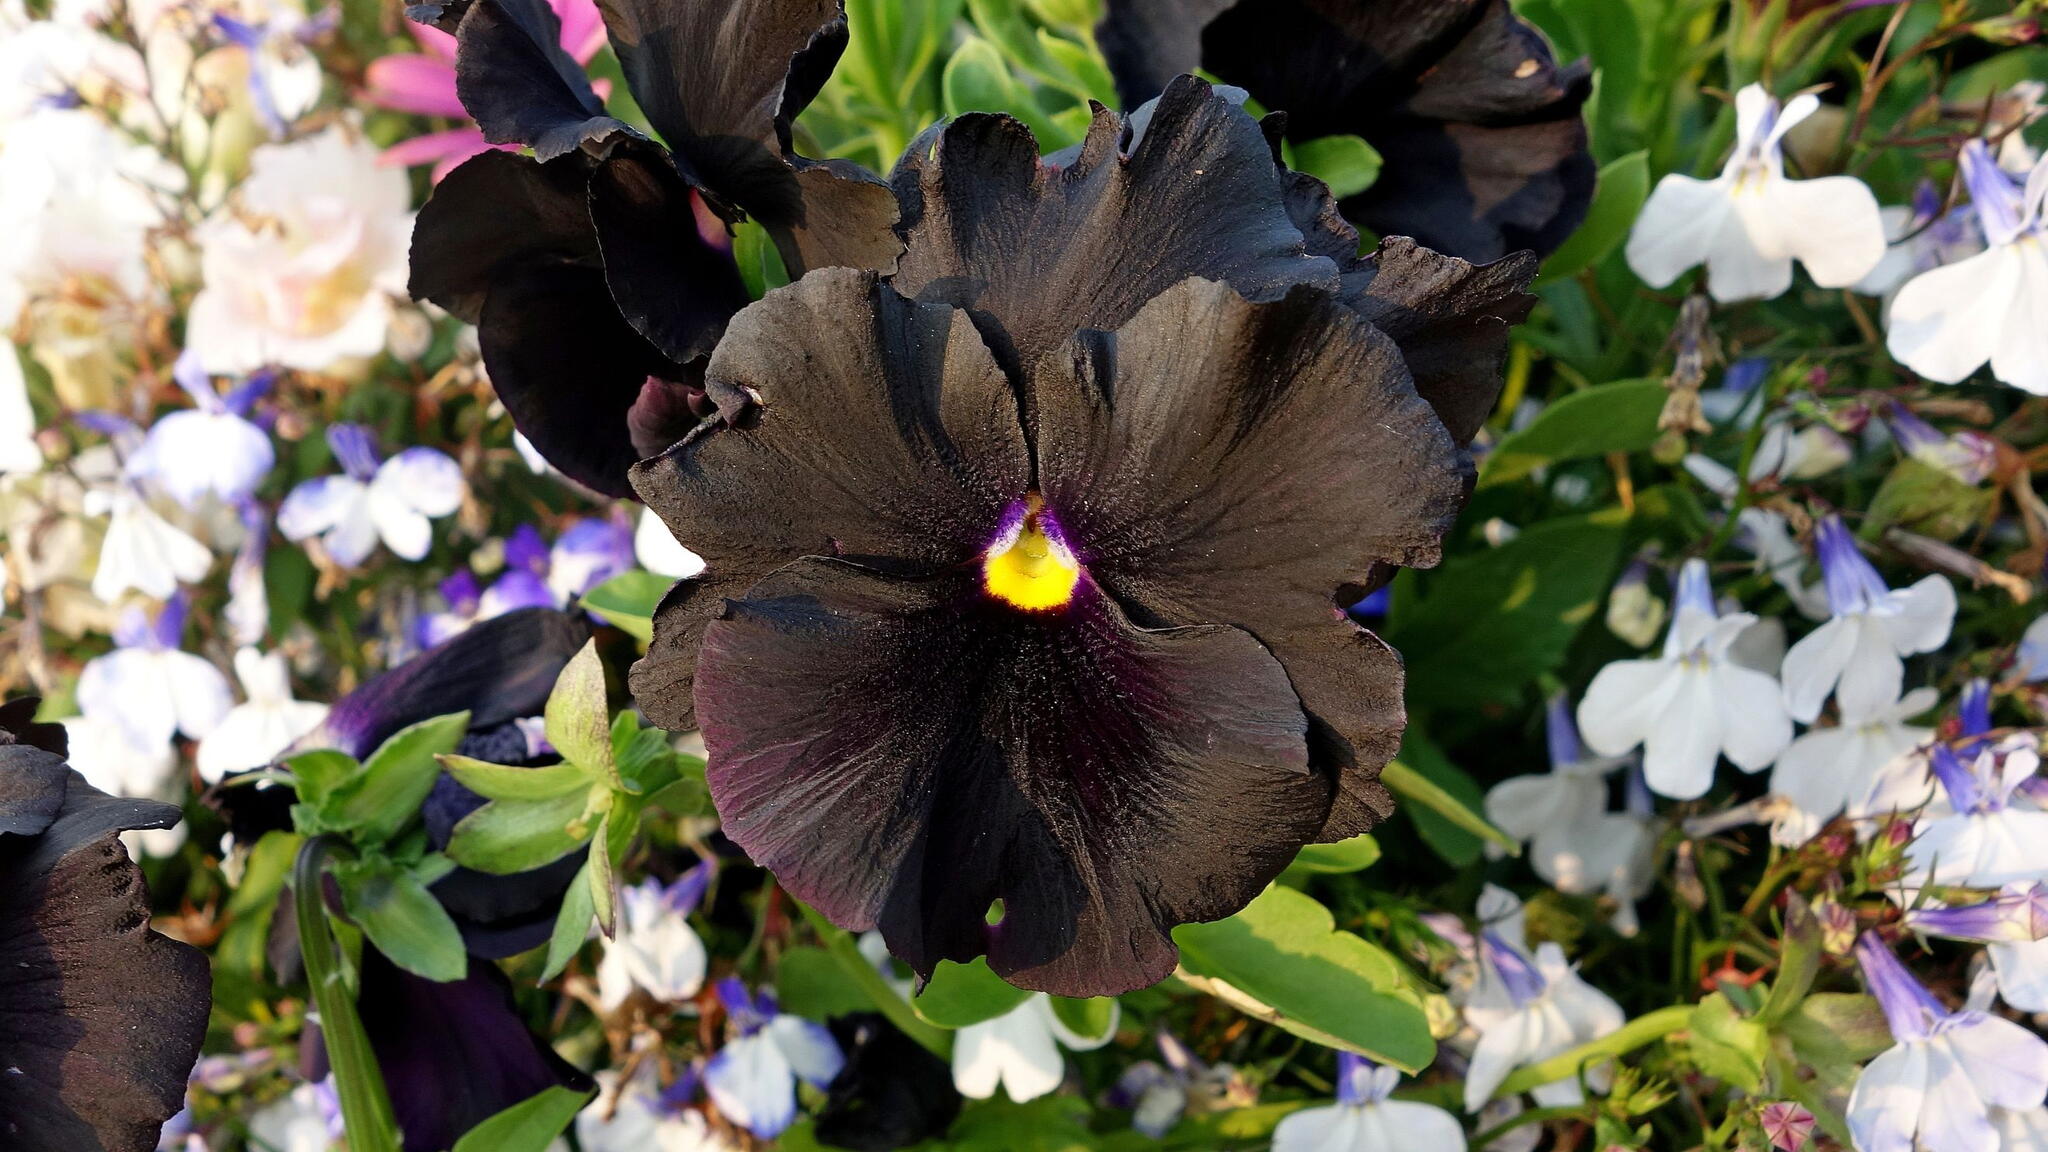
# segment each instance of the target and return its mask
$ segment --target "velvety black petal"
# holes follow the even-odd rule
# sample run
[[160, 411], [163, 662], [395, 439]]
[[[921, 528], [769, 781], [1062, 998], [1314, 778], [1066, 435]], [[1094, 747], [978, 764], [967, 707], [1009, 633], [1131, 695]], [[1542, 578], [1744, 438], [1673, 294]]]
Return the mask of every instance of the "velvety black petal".
[[0, 704], [0, 745], [15, 744], [36, 747], [62, 758], [68, 755], [68, 731], [59, 723], [37, 722], [34, 718], [41, 705], [41, 697], [25, 696]]
[[1279, 659], [1316, 726], [1311, 748], [1318, 766], [1344, 776], [1344, 790], [1368, 810], [1386, 807], [1372, 780], [1397, 747], [1404, 720], [1399, 662], [1385, 645], [1344, 618], [1333, 598], [1340, 585], [1368, 581], [1377, 565], [1431, 566], [1466, 494], [1467, 467], [1443, 426], [1414, 390], [1399, 352], [1387, 337], [1325, 294], [1305, 289], [1276, 302], [1253, 304], [1215, 282], [1189, 281], [1163, 294], [1116, 333], [1083, 332], [1061, 354], [1045, 358], [1034, 381], [1039, 488], [1083, 565], [1149, 625], [1227, 624], [1250, 631]]
[[730, 318], [751, 300], [728, 247], [706, 242], [692, 208], [691, 190], [665, 161], [645, 155], [616, 155], [591, 175], [589, 207], [611, 296], [628, 323], [673, 362], [684, 365], [709, 354]]
[[790, 124], [821, 88], [847, 44], [847, 27], [841, 0], [601, 0], [611, 40], [636, 99], [677, 160], [681, 172], [724, 208], [741, 210], [761, 221], [773, 233], [792, 272], [836, 264], [885, 269], [894, 255], [895, 203], [881, 183], [851, 164], [819, 165], [796, 157], [790, 148]]
[[457, 93], [490, 142], [529, 145], [540, 160], [547, 161], [610, 137], [638, 137], [632, 129], [606, 114], [581, 65], [560, 46], [560, 22], [547, 0], [475, 0], [457, 27]]
[[[1330, 778], [1307, 770], [1306, 722], [1283, 670], [1248, 633], [1220, 626], [1147, 630], [1134, 625], [1114, 601], [1085, 580], [1064, 610], [1022, 613], [986, 595], [971, 573], [910, 580], [835, 560], [805, 559], [761, 582], [706, 629], [696, 688], [711, 788], [727, 834], [795, 894], [850, 930], [878, 927], [894, 953], [926, 976], [942, 957], [964, 961], [985, 952], [996, 971], [1017, 985], [1075, 997], [1118, 993], [1161, 980], [1177, 962], [1170, 927], [1229, 915], [1251, 899], [1323, 824], [1333, 798]], [[985, 923], [994, 900], [1004, 905], [1000, 923]]]
[[552, 1086], [588, 1090], [590, 1082], [531, 1031], [516, 1009], [509, 981], [493, 963], [472, 958], [465, 979], [447, 983], [431, 982], [402, 970], [372, 948], [365, 948], [358, 1005], [365, 1029], [386, 1082], [406, 1152], [444, 1152], [475, 1124]]
[[[626, 472], [635, 461], [675, 442], [694, 425], [694, 417], [664, 404], [672, 390], [688, 390], [702, 368], [690, 360], [703, 354], [745, 297], [729, 252], [700, 236], [689, 191], [658, 156], [635, 150], [617, 155], [593, 176], [578, 158], [544, 164], [505, 152], [484, 152], [451, 172], [422, 210], [414, 232], [411, 291], [479, 325], [479, 343], [492, 383], [515, 423], [547, 461], [578, 482], [609, 495], [631, 495]], [[599, 240], [607, 234], [619, 266], [609, 269]]]
[[714, 388], [755, 398], [740, 427], [717, 427], [635, 467], [633, 479], [640, 496], [708, 565], [703, 579], [677, 586], [657, 612], [654, 643], [633, 671], [634, 695], [656, 724], [689, 727], [690, 673], [701, 628], [721, 602], [798, 556], [835, 554], [926, 569], [953, 566], [977, 555], [993, 536], [1009, 503], [1025, 495], [1031, 473], [1014, 390], [965, 316], [950, 308], [909, 302], [868, 273], [838, 268], [813, 274], [740, 312], [710, 362], [706, 380]]
[[31, 836], [45, 831], [63, 806], [69, 769], [61, 757], [32, 746], [0, 744], [0, 835]]
[[144, 879], [118, 839], [123, 830], [168, 827], [180, 817], [174, 806], [106, 796], [66, 770], [60, 811], [39, 835], [0, 837], [0, 1069], [0, 1131], [6, 1147], [31, 1152], [150, 1152], [164, 1123], [183, 1105], [187, 1076], [197, 1059], [210, 1007], [211, 984], [206, 959], [198, 950], [153, 932]]
[[1576, 229], [1590, 202], [1595, 172], [1580, 111], [1590, 93], [1590, 74], [1583, 64], [1561, 68], [1540, 33], [1515, 17], [1507, 0], [1244, 0], [1187, 4], [1179, 0], [1109, 0], [1098, 34], [1127, 106], [1137, 107], [1173, 75], [1200, 67], [1227, 83], [1244, 87], [1267, 108], [1286, 112], [1288, 136], [1301, 141], [1339, 133], [1363, 136], [1386, 161], [1375, 186], [1345, 202], [1346, 216], [1381, 235], [1410, 235], [1431, 248], [1479, 262], [1525, 248], [1547, 254]]
[[815, 1116], [814, 1135], [820, 1144], [862, 1152], [882, 1152], [909, 1147], [943, 1135], [960, 1111], [962, 1096], [954, 1087], [949, 1064], [907, 1037], [877, 1012], [834, 1018], [829, 1026], [847, 1061], [829, 1086], [827, 1100]]
[[1303, 283], [1335, 288], [1338, 274], [1329, 260], [1309, 255], [1285, 205], [1279, 172], [1258, 122], [1206, 84], [1188, 77], [1168, 87], [1134, 149], [1123, 152], [1124, 121], [1101, 111], [1072, 161], [1057, 169], [1040, 162], [1038, 144], [1026, 128], [1005, 116], [966, 115], [914, 144], [893, 177], [906, 207], [907, 247], [892, 283], [907, 295], [971, 309], [1007, 366], [1026, 368], [1081, 327], [1117, 328], [1160, 292], [1191, 275], [1225, 281], [1251, 299], [1272, 299]]
[[590, 627], [584, 615], [530, 607], [485, 620], [397, 667], [375, 676], [336, 703], [321, 726], [298, 742], [298, 748], [332, 747], [362, 758], [399, 730], [425, 719], [467, 710], [474, 728], [488, 728], [518, 718], [540, 715], [560, 671], [590, 637]]

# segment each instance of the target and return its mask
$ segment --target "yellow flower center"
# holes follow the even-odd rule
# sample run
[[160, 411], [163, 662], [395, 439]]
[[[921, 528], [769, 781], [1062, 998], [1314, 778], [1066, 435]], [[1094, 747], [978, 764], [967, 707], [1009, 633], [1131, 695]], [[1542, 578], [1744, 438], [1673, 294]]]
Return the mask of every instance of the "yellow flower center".
[[1041, 518], [1041, 503], [1034, 493], [1026, 505], [1021, 522], [990, 546], [983, 563], [985, 587], [990, 594], [1020, 610], [1043, 611], [1062, 607], [1069, 602], [1079, 582], [1081, 567], [1069, 549], [1045, 530]]

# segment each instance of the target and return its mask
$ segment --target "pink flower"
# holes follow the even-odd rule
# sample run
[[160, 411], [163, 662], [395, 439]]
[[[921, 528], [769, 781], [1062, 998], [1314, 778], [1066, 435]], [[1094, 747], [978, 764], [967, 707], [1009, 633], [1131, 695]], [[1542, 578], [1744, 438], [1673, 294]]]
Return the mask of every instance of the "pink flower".
[[[487, 149], [516, 150], [516, 145], [491, 145], [472, 122], [457, 96], [456, 41], [452, 35], [414, 22], [408, 27], [424, 52], [387, 55], [371, 63], [367, 71], [367, 99], [380, 106], [424, 116], [462, 121], [465, 126], [428, 133], [402, 141], [381, 153], [381, 164], [402, 167], [433, 163], [432, 179], [437, 182], [463, 161]], [[606, 42], [606, 31], [595, 0], [548, 0], [561, 23], [560, 45], [576, 62], [586, 64]], [[597, 80], [592, 84], [600, 99], [609, 96], [609, 81]]]
[[1806, 1148], [1816, 1123], [1814, 1116], [1807, 1109], [1793, 1102], [1779, 1101], [1766, 1105], [1762, 1111], [1761, 1120], [1765, 1135], [1770, 1139], [1772, 1148], [1780, 1152], [1801, 1152]]

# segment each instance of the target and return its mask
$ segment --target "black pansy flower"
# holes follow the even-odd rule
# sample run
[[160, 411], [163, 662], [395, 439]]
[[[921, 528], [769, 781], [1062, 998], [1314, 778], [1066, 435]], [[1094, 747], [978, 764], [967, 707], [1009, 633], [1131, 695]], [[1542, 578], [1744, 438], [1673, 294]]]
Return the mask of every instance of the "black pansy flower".
[[877, 1013], [862, 1013], [833, 1018], [828, 1025], [846, 1060], [827, 1088], [827, 1099], [817, 1114], [813, 1133], [819, 1144], [861, 1152], [879, 1152], [912, 1147], [943, 1136], [960, 1112], [962, 1102], [948, 1063], [916, 1043]]
[[144, 879], [119, 840], [122, 831], [170, 827], [181, 815], [173, 805], [108, 796], [91, 787], [53, 751], [48, 726], [27, 724], [34, 703], [0, 709], [7, 722], [24, 721], [20, 730], [0, 731], [0, 1070], [0, 1146], [25, 1152], [146, 1152], [156, 1147], [160, 1129], [183, 1104], [187, 1078], [198, 1057], [210, 1007], [211, 980], [203, 954], [153, 931]]
[[484, 363], [509, 413], [543, 456], [572, 478], [610, 495], [629, 495], [627, 467], [673, 443], [710, 410], [701, 388], [702, 361], [746, 295], [732, 258], [726, 224], [748, 214], [768, 228], [793, 273], [829, 263], [884, 267], [896, 256], [895, 202], [882, 183], [850, 163], [803, 159], [790, 146], [790, 124], [820, 89], [846, 44], [846, 24], [839, 0], [606, 0], [602, 13], [632, 94], [666, 148], [607, 114], [579, 65], [558, 46], [558, 20], [545, 0], [450, 0], [413, 9], [457, 36], [458, 93], [491, 142], [529, 145], [533, 156], [486, 151], [449, 174], [421, 212], [414, 236], [411, 291], [478, 325]]
[[1491, 261], [1516, 250], [1553, 251], [1580, 224], [1591, 199], [1595, 171], [1580, 110], [1592, 91], [1586, 65], [1559, 66], [1542, 34], [1515, 16], [1507, 0], [1109, 0], [1097, 36], [1127, 105], [1135, 107], [1160, 91], [1174, 76], [1197, 68], [1245, 90], [1269, 109], [1286, 113], [1286, 133], [1297, 141], [1344, 133], [1364, 137], [1385, 159], [1376, 183], [1342, 204], [1347, 217], [1384, 236], [1409, 236], [1436, 250], [1476, 261]]
[[1388, 805], [1376, 778], [1403, 726], [1398, 657], [1340, 613], [1331, 594], [1389, 564], [1432, 564], [1467, 484], [1456, 443], [1415, 389], [1396, 344], [1329, 293], [1308, 287], [1256, 304], [1223, 283], [1191, 278], [1165, 289], [1114, 330], [1075, 331], [1013, 377], [963, 310], [912, 301], [870, 273], [828, 269], [743, 311], [711, 361], [709, 379], [760, 398], [746, 426], [702, 433], [634, 472], [644, 499], [699, 549], [729, 599], [672, 596], [638, 680], [643, 708], [672, 723], [689, 710], [660, 687], [690, 680], [725, 832], [794, 893], [849, 929], [879, 928], [896, 954], [928, 976], [939, 959], [980, 956], [1017, 985], [1081, 997], [1154, 983], [1175, 966], [1170, 927], [1236, 912], [1319, 834], [1368, 826]]

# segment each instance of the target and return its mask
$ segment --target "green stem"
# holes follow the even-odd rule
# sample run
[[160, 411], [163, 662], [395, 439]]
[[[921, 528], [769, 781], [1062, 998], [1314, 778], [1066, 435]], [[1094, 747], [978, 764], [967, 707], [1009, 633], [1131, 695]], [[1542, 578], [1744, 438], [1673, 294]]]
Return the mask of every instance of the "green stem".
[[399, 1152], [396, 1123], [383, 1079], [344, 977], [336, 962], [323, 893], [323, 874], [329, 838], [317, 835], [306, 842], [298, 856], [294, 878], [294, 898], [298, 933], [310, 990], [320, 1017], [322, 1033], [352, 1152]]
[[1403, 798], [1433, 810], [1461, 829], [1495, 844], [1512, 856], [1520, 856], [1522, 848], [1520, 842], [1507, 835], [1448, 792], [1416, 770], [1399, 761], [1391, 761], [1382, 768], [1381, 783]]
[[1692, 1005], [1674, 1005], [1654, 1011], [1630, 1021], [1613, 1033], [1548, 1059], [1519, 1069], [1505, 1080], [1494, 1095], [1501, 1096], [1518, 1094], [1542, 1085], [1571, 1078], [1584, 1066], [1599, 1061], [1618, 1057], [1671, 1035], [1687, 1026], [1694, 1010]]
[[1486, 1148], [1514, 1129], [1527, 1125], [1565, 1119], [1583, 1119], [1587, 1111], [1584, 1107], [1561, 1107], [1527, 1109], [1474, 1137], [1471, 1142], [1470, 1147]]
[[942, 1059], [951, 1059], [952, 1034], [925, 1021], [868, 960], [861, 952], [852, 934], [832, 924], [805, 903], [791, 899], [845, 972], [868, 996], [878, 1010], [910, 1038]]

